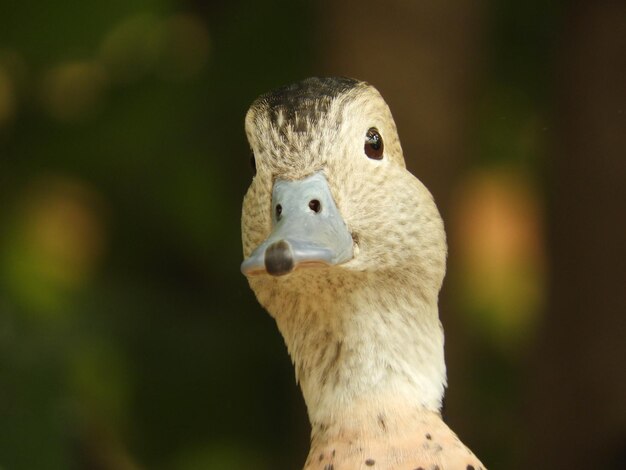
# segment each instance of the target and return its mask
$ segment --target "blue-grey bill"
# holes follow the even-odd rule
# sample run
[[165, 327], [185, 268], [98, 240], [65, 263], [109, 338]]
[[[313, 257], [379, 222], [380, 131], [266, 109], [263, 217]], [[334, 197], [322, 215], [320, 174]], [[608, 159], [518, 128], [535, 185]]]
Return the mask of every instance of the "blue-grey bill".
[[272, 230], [267, 239], [260, 244], [241, 265], [242, 272], [248, 276], [265, 273], [276, 276], [288, 274], [297, 268], [336, 265], [349, 261], [353, 256], [353, 239], [336, 206], [324, 174], [319, 172], [302, 180], [295, 181], [277, 180], [274, 185], [272, 196]]

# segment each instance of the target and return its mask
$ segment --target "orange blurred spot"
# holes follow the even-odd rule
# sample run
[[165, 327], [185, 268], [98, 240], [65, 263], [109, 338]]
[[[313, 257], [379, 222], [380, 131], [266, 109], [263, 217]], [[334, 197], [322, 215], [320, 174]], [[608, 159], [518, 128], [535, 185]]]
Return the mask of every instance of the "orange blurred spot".
[[544, 292], [544, 255], [542, 214], [538, 198], [529, 182], [521, 176], [508, 171], [482, 171], [471, 176], [461, 185], [455, 195], [453, 203], [452, 235], [457, 252], [450, 263], [456, 268], [465, 309], [482, 319], [484, 327], [496, 337], [508, 341], [519, 335], [524, 335], [533, 323], [542, 304]]
[[103, 252], [105, 237], [103, 203], [93, 188], [81, 181], [60, 177], [47, 176], [38, 178], [29, 185], [17, 207], [17, 212], [4, 254], [2, 267], [13, 292], [26, 306], [38, 311], [55, 312], [64, 305], [68, 295], [84, 286], [92, 277]]
[[69, 285], [77, 285], [91, 274], [95, 262], [102, 252], [104, 232], [100, 215], [95, 210], [97, 196], [90, 188], [80, 182], [61, 179], [48, 179], [40, 182], [30, 190], [25, 207], [23, 228], [26, 242], [41, 255], [42, 259], [51, 262], [51, 272], [61, 280]]

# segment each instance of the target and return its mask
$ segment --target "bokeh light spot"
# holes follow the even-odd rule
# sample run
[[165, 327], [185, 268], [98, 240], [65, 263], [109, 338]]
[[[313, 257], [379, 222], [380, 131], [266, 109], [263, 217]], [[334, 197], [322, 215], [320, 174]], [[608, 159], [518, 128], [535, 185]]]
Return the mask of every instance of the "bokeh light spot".
[[196, 16], [182, 14], [171, 17], [164, 22], [164, 33], [159, 72], [163, 78], [175, 80], [183, 80], [192, 78], [200, 72], [207, 62], [210, 51], [210, 39], [208, 31], [204, 23]]
[[102, 61], [113, 81], [121, 83], [129, 83], [142, 78], [152, 71], [158, 58], [161, 45], [162, 29], [162, 24], [155, 15], [143, 14], [126, 19], [114, 27], [103, 40], [100, 50], [100, 56]]
[[70, 121], [79, 120], [92, 115], [100, 103], [107, 81], [105, 72], [101, 65], [95, 62], [73, 62], [62, 64], [52, 68], [45, 73], [42, 85], [42, 97], [46, 109], [51, 116], [61, 121]]
[[70, 295], [85, 286], [94, 273], [105, 246], [105, 231], [103, 203], [99, 194], [85, 182], [66, 178], [46, 176], [38, 178], [27, 187], [18, 205], [17, 210], [4, 251], [2, 262], [9, 288], [16, 300], [28, 310], [54, 314], [66, 307]]
[[472, 323], [480, 322], [486, 332], [503, 345], [521, 345], [533, 325], [544, 300], [545, 280], [545, 260], [543, 240], [542, 214], [538, 198], [529, 182], [521, 176], [508, 171], [482, 171], [471, 175], [462, 183], [455, 195], [453, 202], [452, 236], [458, 251], [456, 258], [458, 262], [456, 276], [462, 295], [462, 310], [473, 315]]

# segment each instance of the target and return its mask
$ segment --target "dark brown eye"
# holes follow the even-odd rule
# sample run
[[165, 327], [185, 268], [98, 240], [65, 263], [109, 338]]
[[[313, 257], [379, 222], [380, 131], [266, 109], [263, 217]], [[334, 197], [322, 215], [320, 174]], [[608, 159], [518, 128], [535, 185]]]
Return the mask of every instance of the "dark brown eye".
[[255, 158], [254, 153], [251, 153], [250, 158], [250, 165], [252, 169], [253, 175], [254, 177], [257, 173], [256, 162]]
[[372, 159], [381, 160], [383, 157], [383, 153], [384, 147], [383, 140], [380, 134], [376, 128], [370, 128], [367, 132], [365, 138], [364, 151], [367, 156]]

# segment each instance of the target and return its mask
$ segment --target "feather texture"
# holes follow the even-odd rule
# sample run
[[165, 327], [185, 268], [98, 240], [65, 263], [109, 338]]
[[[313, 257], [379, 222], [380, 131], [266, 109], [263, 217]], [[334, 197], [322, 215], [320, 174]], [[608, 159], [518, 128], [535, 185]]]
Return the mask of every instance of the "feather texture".
[[[272, 232], [272, 189], [276, 179], [299, 181], [316, 172], [323, 172], [335, 203], [354, 241], [353, 259], [338, 266], [310, 268], [304, 266], [284, 276], [259, 275], [249, 276], [249, 283], [260, 302], [274, 318], [287, 346], [305, 399], [312, 428], [311, 451], [304, 468], [308, 470], [378, 469], [475, 470], [484, 467], [443, 422], [439, 412], [446, 383], [443, 333], [438, 314], [438, 294], [444, 277], [447, 250], [443, 223], [430, 193], [423, 184], [406, 170], [400, 142], [390, 110], [378, 91], [367, 83], [345, 79], [309, 79], [260, 97], [251, 107], [246, 118], [246, 132], [256, 160], [257, 173], [245, 197], [242, 218], [243, 252], [247, 258]], [[369, 159], [364, 152], [365, 135], [372, 128], [376, 128], [385, 143], [382, 160]]]

